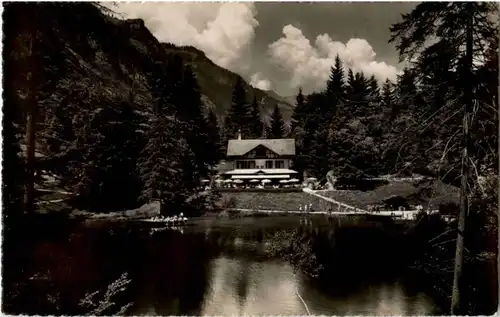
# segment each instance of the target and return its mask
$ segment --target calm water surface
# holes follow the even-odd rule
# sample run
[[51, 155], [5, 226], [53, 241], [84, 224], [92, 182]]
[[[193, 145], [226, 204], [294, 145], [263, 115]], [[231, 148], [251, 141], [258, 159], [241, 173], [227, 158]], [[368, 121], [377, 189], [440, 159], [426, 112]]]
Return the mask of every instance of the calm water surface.
[[[29, 281], [11, 303], [10, 308], [11, 312], [39, 313], [50, 312], [50, 307], [39, 300], [48, 294], [59, 294], [60, 301], [59, 310], [70, 314], [78, 301], [85, 293], [104, 288], [126, 271], [131, 281], [126, 291], [116, 301], [121, 304], [134, 303], [129, 312], [133, 315], [297, 315], [308, 313], [296, 292], [302, 296], [312, 314], [348, 315], [426, 315], [438, 313], [433, 300], [407, 283], [404, 276], [397, 276], [385, 279], [373, 278], [355, 279], [351, 284], [337, 283], [335, 279], [327, 281], [327, 287], [320, 286], [293, 271], [289, 264], [279, 259], [266, 256], [266, 231], [276, 226], [276, 220], [260, 219], [233, 225], [220, 226], [207, 223], [184, 229], [183, 233], [170, 231], [153, 232], [143, 225], [88, 228], [79, 228], [68, 236], [41, 240], [17, 254], [23, 265], [17, 265], [19, 272], [13, 275], [19, 280]], [[298, 226], [299, 220], [290, 218], [279, 225], [286, 227]], [[357, 273], [345, 271], [345, 275], [353, 275]], [[371, 274], [378, 275], [375, 268]]]

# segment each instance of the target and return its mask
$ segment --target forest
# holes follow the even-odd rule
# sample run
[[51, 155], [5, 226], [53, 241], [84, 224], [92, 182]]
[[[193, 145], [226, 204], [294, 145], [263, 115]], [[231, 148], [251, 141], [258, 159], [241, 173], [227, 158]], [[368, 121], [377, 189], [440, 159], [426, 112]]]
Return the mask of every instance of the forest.
[[[215, 173], [215, 167], [224, 154], [225, 143], [240, 130], [244, 138], [295, 138], [297, 146], [295, 169], [321, 179], [330, 171], [340, 178], [357, 180], [388, 174], [418, 174], [435, 177], [454, 185], [460, 185], [464, 132], [464, 115], [469, 113], [467, 152], [471, 181], [481, 188], [480, 180], [498, 173], [497, 136], [498, 39], [494, 23], [489, 17], [497, 8], [491, 4], [473, 4], [472, 64], [467, 67], [464, 30], [450, 27], [451, 20], [462, 18], [466, 9], [456, 4], [453, 12], [444, 14], [447, 4], [420, 6], [391, 28], [392, 40], [399, 50], [402, 61], [412, 60], [395, 81], [380, 82], [374, 77], [346, 68], [337, 56], [324, 90], [305, 95], [299, 89], [291, 121], [286, 123], [277, 105], [268, 120], [264, 120], [257, 98], [249, 94], [241, 77], [237, 80], [232, 92], [230, 109], [225, 116], [218, 116], [202, 100], [203, 93], [192, 70], [178, 55], [155, 49], [140, 51], [126, 38], [127, 32], [117, 28], [109, 10], [98, 4], [45, 4], [34, 10], [22, 4], [7, 4], [4, 18], [7, 28], [4, 42], [6, 55], [4, 102], [4, 171], [5, 207], [25, 209], [29, 213], [36, 208], [36, 186], [49, 174], [58, 188], [72, 193], [70, 203], [85, 209], [102, 211], [128, 208], [153, 200], [160, 200], [165, 208], [171, 209], [188, 201], [199, 207], [206, 203], [197, 192], [201, 180]], [[440, 40], [427, 48], [421, 39], [436, 35]], [[119, 80], [106, 78], [106, 72], [119, 72]], [[55, 24], [44, 28], [42, 21], [56, 18]], [[120, 33], [111, 43], [116, 47], [111, 51], [108, 36]], [[92, 22], [74, 26], [73, 19]], [[427, 20], [416, 17], [421, 10]], [[39, 22], [22, 25], [26, 19]], [[20, 19], [20, 12], [31, 13]], [[21, 202], [24, 193], [28, 201]]]
[[498, 23], [491, 18], [499, 15], [496, 3], [436, 3], [421, 3], [390, 29], [391, 38], [406, 66], [395, 82], [388, 80], [381, 82], [374, 77], [346, 67], [337, 55], [324, 90], [308, 94], [298, 91], [291, 121], [286, 123], [279, 107], [275, 107], [269, 120], [264, 120], [259, 100], [247, 91], [243, 78], [239, 77], [232, 91], [230, 108], [225, 116], [220, 116], [203, 102], [203, 94], [193, 70], [182, 58], [155, 44], [151, 34], [142, 35], [140, 43], [135, 38], [137, 21], [124, 21], [113, 18], [110, 10], [94, 3], [4, 3], [4, 20], [3, 167], [2, 176], [4, 233], [17, 229], [18, 220], [42, 210], [41, 195], [49, 189], [67, 194], [57, 203], [70, 211], [76, 208], [97, 212], [130, 209], [154, 201], [160, 202], [162, 212], [176, 214], [181, 210], [193, 216], [213, 207], [218, 193], [201, 190], [202, 180], [214, 177], [218, 163], [223, 158], [226, 141], [240, 131], [244, 138], [295, 138], [297, 147], [294, 169], [323, 180], [330, 170], [340, 179], [359, 180], [389, 174], [418, 174], [440, 179], [446, 183], [462, 187], [461, 219], [470, 218], [468, 248], [474, 248], [476, 256], [486, 249], [492, 251], [491, 237], [496, 231], [498, 152]]

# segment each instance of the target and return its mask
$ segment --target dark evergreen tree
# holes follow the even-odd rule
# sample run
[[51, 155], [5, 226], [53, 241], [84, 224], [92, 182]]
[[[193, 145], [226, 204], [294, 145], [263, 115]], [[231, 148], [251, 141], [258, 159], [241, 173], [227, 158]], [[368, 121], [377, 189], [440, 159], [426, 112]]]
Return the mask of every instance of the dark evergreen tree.
[[239, 76], [234, 87], [232, 95], [231, 107], [225, 121], [225, 132], [227, 137], [231, 139], [236, 137], [238, 131], [241, 131], [242, 137], [246, 138], [250, 137], [251, 133], [251, 123], [252, 121], [250, 108], [247, 101], [246, 96], [246, 92], [244, 82], [242, 78]]
[[215, 162], [219, 162], [224, 155], [222, 152], [221, 141], [222, 141], [220, 133], [221, 133], [221, 129], [219, 126], [217, 117], [214, 111], [210, 109], [207, 115], [208, 136], [207, 151], [207, 155], [211, 155], [209, 161]]
[[93, 111], [87, 123], [77, 136], [74, 149], [70, 161], [73, 174], [74, 189], [78, 195], [79, 205], [93, 211], [122, 209], [132, 205], [137, 201], [140, 185], [138, 176], [135, 172], [136, 160], [140, 152], [141, 137], [137, 131], [138, 123], [138, 118], [134, 113], [129, 103], [122, 102], [115, 105], [108, 104]]
[[369, 79], [368, 81], [369, 89], [370, 101], [376, 103], [380, 102], [381, 95], [380, 94], [380, 89], [379, 84], [377, 80], [373, 74]]
[[208, 154], [214, 150], [210, 147], [209, 128], [206, 120], [203, 114], [201, 95], [199, 87], [194, 74], [189, 66], [184, 66], [183, 75], [179, 84], [179, 88], [173, 91], [173, 94], [178, 96], [174, 105], [176, 110], [175, 114], [177, 119], [182, 122], [183, 130], [183, 136], [194, 155], [196, 160], [194, 169], [188, 172], [193, 173], [194, 180], [192, 180], [193, 188], [198, 187], [202, 177], [207, 177], [209, 169], [217, 164], [216, 160]]
[[267, 136], [268, 139], [277, 139], [284, 138], [286, 132], [285, 128], [285, 124], [280, 110], [278, 106], [276, 105], [271, 115], [268, 133]]
[[[159, 201], [161, 214], [173, 213], [172, 209], [177, 208], [176, 203], [180, 201], [183, 195], [182, 186], [183, 174], [182, 149], [182, 127], [175, 116], [176, 108], [172, 103], [177, 96], [171, 94], [174, 84], [167, 76], [169, 68], [165, 69], [160, 63], [156, 63], [151, 76], [151, 85], [155, 100], [151, 110], [151, 115], [148, 121], [148, 128], [145, 134], [147, 141], [142, 151], [139, 159], [138, 168], [143, 185], [141, 197], [144, 202]], [[174, 64], [170, 66], [180, 67]]]
[[159, 201], [160, 205], [160, 213], [165, 214], [173, 213], [171, 208], [178, 209], [177, 205], [183, 197], [182, 185], [183, 173], [183, 164], [180, 155], [185, 148], [181, 147], [181, 138], [175, 120], [172, 116], [158, 115], [151, 119], [149, 123], [150, 127], [147, 134], [147, 143], [142, 152], [138, 167], [143, 183], [142, 198], [144, 202]]
[[251, 119], [252, 117], [251, 126], [251, 133], [250, 137], [256, 139], [260, 138], [262, 137], [263, 125], [260, 113], [260, 108], [255, 95], [252, 102], [251, 111]]
[[327, 86], [326, 91], [327, 95], [339, 97], [343, 97], [345, 93], [345, 89], [344, 70], [342, 62], [338, 54], [335, 59], [335, 65], [331, 69], [329, 80], [327, 82]]
[[305, 116], [307, 116], [307, 112], [305, 108], [305, 98], [302, 92], [302, 88], [299, 88], [299, 91], [296, 97], [296, 104], [294, 110], [292, 114], [290, 127], [291, 133], [294, 137], [298, 138], [301, 132]]
[[23, 203], [25, 175], [25, 166], [20, 146], [21, 134], [18, 123], [21, 116], [20, 112], [20, 108], [13, 103], [13, 99], [9, 96], [12, 91], [4, 91], [4, 95], [3, 116], [2, 120], [3, 128], [3, 142], [2, 146], [3, 152], [2, 185], [2, 208], [4, 235], [4, 240], [7, 233], [14, 229], [16, 220], [20, 219], [23, 214]]
[[[455, 174], [461, 181], [461, 200], [458, 217], [457, 235], [454, 260], [455, 266], [452, 291], [445, 290], [446, 295], [451, 293], [451, 314], [476, 314], [476, 304], [467, 300], [484, 291], [484, 287], [477, 285], [471, 286], [477, 279], [467, 278], [467, 273], [472, 271], [471, 264], [478, 261], [470, 244], [478, 232], [467, 228], [466, 222], [471, 220], [472, 208], [471, 197], [478, 187], [477, 182], [473, 181], [478, 175], [476, 164], [485, 151], [476, 145], [475, 133], [482, 124], [475, 120], [478, 113], [489, 107], [477, 107], [482, 98], [479, 87], [483, 86], [485, 78], [480, 77], [480, 68], [487, 59], [484, 44], [495, 42], [491, 39], [498, 37], [498, 20], [490, 18], [498, 15], [498, 6], [492, 3], [481, 2], [469, 3], [420, 3], [411, 13], [403, 15], [401, 22], [392, 26], [390, 30], [392, 34], [391, 41], [395, 41], [401, 59], [413, 60], [412, 66], [420, 81], [424, 86], [427, 102], [431, 107], [427, 114], [417, 120], [416, 131], [433, 130], [435, 135], [433, 144], [427, 148], [430, 163], [438, 166], [433, 169], [438, 175], [445, 160], [449, 164], [447, 174]], [[476, 246], [476, 252], [481, 253], [486, 249], [484, 244], [480, 249]], [[446, 278], [451, 278], [446, 272], [439, 272]], [[494, 311], [497, 307], [495, 302], [490, 311]], [[442, 153], [439, 158], [431, 153]], [[467, 245], [467, 258], [463, 253]], [[498, 73], [498, 63], [495, 68]]]
[[384, 83], [382, 87], [381, 99], [382, 103], [383, 110], [389, 120], [395, 116], [397, 112], [395, 101], [394, 91], [393, 84], [388, 78]]

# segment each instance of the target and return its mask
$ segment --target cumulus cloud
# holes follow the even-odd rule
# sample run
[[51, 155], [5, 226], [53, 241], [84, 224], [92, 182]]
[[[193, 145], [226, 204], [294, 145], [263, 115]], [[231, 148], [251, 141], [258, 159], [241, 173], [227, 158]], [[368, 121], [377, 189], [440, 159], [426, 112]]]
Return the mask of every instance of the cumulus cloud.
[[301, 30], [291, 25], [287, 25], [282, 29], [283, 36], [268, 46], [269, 52], [272, 62], [291, 75], [291, 89], [300, 86], [315, 90], [324, 88], [330, 72], [330, 68], [334, 65], [334, 61], [337, 54], [343, 62], [345, 69], [350, 68], [357, 72], [362, 72], [369, 76], [374, 75], [380, 81], [384, 81], [388, 78], [391, 80], [395, 80], [399, 70], [395, 67], [384, 62], [379, 62], [375, 60], [376, 54], [371, 46], [365, 39], [353, 38], [345, 43], [333, 41], [328, 34], [317, 35], [313, 45], [303, 34]]
[[256, 11], [253, 3], [224, 2], [216, 3], [203, 3], [153, 2], [144, 3], [132, 2], [120, 2], [112, 9], [126, 18], [140, 18], [144, 20], [146, 25], [159, 41], [172, 43], [178, 45], [191, 45], [205, 52], [205, 54], [217, 64], [223, 67], [233, 69], [241, 69], [240, 64], [247, 65], [247, 63], [237, 63], [240, 59], [248, 53], [249, 46], [255, 35], [255, 29], [259, 24], [255, 17]]
[[271, 90], [271, 86], [272, 86], [271, 82], [267, 79], [262, 78], [262, 74], [260, 73], [254, 73], [250, 78], [250, 85], [251, 85], [256, 88], [266, 91]]

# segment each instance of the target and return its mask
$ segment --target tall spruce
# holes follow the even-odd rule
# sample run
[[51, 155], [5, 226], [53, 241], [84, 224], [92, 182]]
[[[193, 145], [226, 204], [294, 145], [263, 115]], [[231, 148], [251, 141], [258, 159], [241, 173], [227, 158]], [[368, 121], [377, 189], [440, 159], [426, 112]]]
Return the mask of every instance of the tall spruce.
[[23, 213], [23, 202], [25, 174], [25, 165], [22, 158], [22, 154], [20, 144], [22, 132], [19, 128], [18, 121], [21, 116], [20, 108], [13, 103], [13, 99], [9, 96], [12, 91], [4, 91], [4, 100], [2, 124], [3, 124], [3, 145], [2, 143], [3, 155], [2, 184], [2, 210], [4, 230], [5, 235], [13, 229], [15, 221], [21, 217]]
[[258, 102], [256, 96], [254, 96], [252, 101], [251, 110], [251, 133], [250, 137], [256, 139], [263, 137], [262, 133], [263, 129], [263, 125], [260, 112], [260, 107]]
[[267, 137], [269, 139], [277, 139], [284, 138], [286, 132], [285, 127], [285, 125], [282, 114], [278, 106], [276, 105], [271, 115]]
[[140, 136], [137, 131], [138, 120], [129, 102], [118, 102], [115, 104], [107, 103], [92, 111], [86, 118], [86, 124], [78, 133], [75, 143], [76, 154], [70, 161], [73, 172], [74, 190], [78, 195], [80, 206], [93, 211], [123, 209], [137, 201], [139, 180], [135, 172], [136, 160], [140, 151]]
[[[478, 93], [484, 79], [479, 77], [479, 69], [487, 58], [484, 45], [492, 42], [492, 38], [497, 36], [497, 21], [489, 17], [498, 15], [498, 6], [492, 3], [449, 3], [420, 3], [411, 13], [403, 15], [403, 20], [391, 27], [391, 41], [396, 42], [401, 59], [414, 60], [413, 67], [423, 82], [430, 77], [434, 79], [434, 85], [426, 87], [429, 94], [441, 99], [445, 102], [426, 118], [432, 122], [444, 117], [447, 121], [447, 129], [437, 128], [439, 140], [458, 144], [454, 151], [448, 150], [442, 155], [449, 158], [462, 156], [457, 160], [456, 171], [461, 177], [461, 199], [457, 233], [455, 263], [451, 303], [451, 314], [468, 314], [469, 305], [464, 301], [464, 294], [472, 287], [465, 287], [463, 280], [464, 264], [464, 246], [466, 242], [464, 238], [466, 216], [470, 214], [470, 196], [474, 189], [475, 182], [471, 182], [473, 164], [481, 154], [482, 149], [475, 146], [473, 131], [481, 124], [472, 120], [475, 105], [481, 98]], [[478, 107], [478, 112], [483, 112], [488, 106]], [[445, 148], [435, 146], [441, 151]], [[441, 119], [438, 124], [444, 126]]]
[[373, 74], [368, 80], [369, 92], [370, 97], [371, 101], [376, 103], [380, 102], [381, 95], [380, 94], [380, 89], [378, 81]]
[[[172, 93], [178, 96], [174, 105], [176, 110], [175, 114], [177, 119], [184, 124], [183, 135], [195, 158], [195, 167], [189, 173], [193, 174], [192, 184], [193, 188], [197, 188], [202, 177], [206, 177], [210, 167], [214, 166], [218, 162], [209, 154], [213, 149], [209, 147], [209, 128], [206, 120], [203, 114], [203, 107], [200, 89], [192, 69], [188, 66], [183, 66], [183, 74], [179, 84], [179, 88], [174, 90]], [[179, 58], [179, 63], [183, 62]]]
[[170, 213], [172, 205], [177, 201], [176, 194], [182, 191], [176, 186], [181, 184], [183, 176], [182, 164], [180, 156], [181, 144], [181, 137], [178, 124], [175, 118], [175, 108], [171, 101], [171, 86], [166, 75], [168, 68], [166, 70], [160, 63], [156, 63], [151, 76], [151, 85], [155, 100], [151, 110], [151, 115], [148, 121], [148, 129], [146, 132], [146, 144], [141, 153], [138, 166], [139, 173], [143, 183], [143, 187], [141, 197], [144, 202], [159, 201], [160, 205], [160, 212], [163, 214]]
[[218, 123], [217, 117], [212, 108], [208, 112], [206, 120], [207, 122], [208, 132], [207, 155], [211, 155], [209, 161], [214, 162], [219, 162], [223, 156], [221, 144], [222, 139], [221, 138], [221, 129]]
[[395, 102], [395, 98], [393, 84], [389, 79], [388, 80], [387, 78], [382, 87], [381, 96], [382, 105], [384, 113], [386, 113], [388, 119], [394, 118], [397, 113], [397, 108]]
[[306, 115], [307, 115], [307, 112], [305, 108], [305, 96], [304, 96], [301, 88], [299, 88], [299, 91], [296, 97], [296, 102], [293, 113], [292, 114], [290, 127], [290, 131], [293, 136], [297, 138], [299, 137], [300, 130], [302, 130], [303, 129], [299, 129], [302, 125]]
[[335, 60], [335, 65], [331, 68], [329, 80], [327, 82], [326, 94], [338, 97], [343, 97], [345, 92], [345, 86], [344, 71], [343, 64], [338, 54], [337, 53]]
[[227, 138], [235, 138], [238, 132], [241, 131], [242, 137], [248, 138], [251, 134], [251, 123], [252, 121], [250, 107], [247, 101], [245, 86], [243, 79], [240, 77], [238, 77], [232, 92], [231, 107], [225, 121], [225, 129]]

